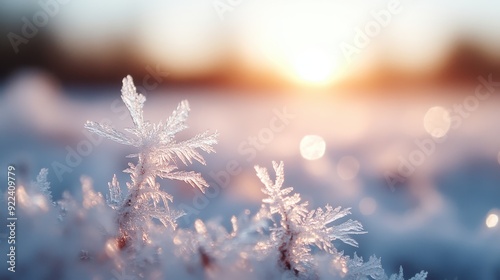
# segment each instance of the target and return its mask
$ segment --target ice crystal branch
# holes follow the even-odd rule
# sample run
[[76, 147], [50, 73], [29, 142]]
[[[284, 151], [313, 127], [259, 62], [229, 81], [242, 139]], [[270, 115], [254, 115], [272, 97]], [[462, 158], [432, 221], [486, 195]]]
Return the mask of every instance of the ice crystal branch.
[[383, 269], [382, 268], [380, 259], [375, 257], [376, 256], [371, 256], [367, 262], [363, 262], [363, 258], [357, 256], [356, 252], [352, 259], [346, 257], [346, 270], [348, 273], [347, 280], [365, 280], [368, 276], [373, 279], [382, 280], [387, 278]]
[[[117, 228], [113, 225], [114, 214], [128, 201], [123, 198], [116, 175], [109, 184], [110, 192], [106, 199], [111, 208], [105, 205], [104, 196], [93, 190], [91, 178], [83, 176], [81, 180], [82, 199], [77, 201], [65, 191], [62, 200], [58, 202], [65, 215], [57, 225], [57, 230], [47, 230], [47, 224], [51, 225], [59, 212], [45, 205], [42, 194], [50, 193], [49, 184], [46, 179], [46, 171], [42, 171], [28, 191], [19, 186], [19, 211], [33, 218], [26, 226], [32, 226], [33, 232], [42, 237], [31, 240], [56, 240], [68, 245], [60, 250], [42, 250], [49, 258], [51, 263], [59, 263], [63, 258], [77, 262], [63, 269], [75, 279], [88, 279], [92, 278], [111, 279], [110, 270], [114, 277], [121, 275], [133, 279], [234, 279], [240, 277], [247, 279], [316, 279], [371, 280], [404, 280], [402, 267], [398, 273], [387, 277], [381, 265], [381, 259], [374, 256], [365, 261], [355, 253], [352, 258], [334, 249], [333, 240], [340, 240], [348, 244], [357, 245], [350, 235], [363, 232], [358, 222], [332, 223], [348, 214], [348, 209], [335, 208], [328, 206], [311, 211], [307, 209], [307, 202], [302, 202], [299, 194], [292, 194], [293, 188], [283, 188], [284, 178], [283, 164], [272, 163], [278, 178], [273, 182], [266, 169], [257, 167], [258, 175], [264, 183], [264, 191], [268, 194], [259, 212], [251, 216], [248, 209], [238, 217], [231, 217], [232, 230], [228, 230], [218, 219], [208, 221], [196, 220], [192, 229], [155, 226], [148, 227], [146, 231], [136, 223], [140, 221], [147, 224], [152, 217], [168, 224], [179, 212], [171, 211], [171, 218], [154, 206], [167, 203], [173, 198], [166, 193], [150, 190], [143, 191], [136, 201], [140, 207], [130, 214], [128, 234], [139, 234], [148, 241], [125, 252], [118, 250], [116, 241], [108, 237], [116, 235]], [[90, 273], [79, 278], [71, 274], [76, 266]], [[409, 280], [425, 280], [428, 274], [422, 271]], [[37, 269], [37, 273], [47, 270], [44, 266]], [[321, 250], [312, 250], [313, 245]]]
[[[365, 280], [371, 279], [380, 280], [404, 280], [402, 270], [398, 275], [394, 274], [389, 279], [382, 268], [380, 259], [373, 256], [366, 262], [355, 254], [352, 259], [337, 250], [333, 245], [333, 241], [338, 240], [357, 248], [358, 244], [352, 237], [353, 234], [364, 234], [363, 227], [358, 221], [348, 220], [342, 223], [331, 224], [351, 213], [349, 208], [343, 209], [339, 207], [334, 208], [329, 205], [311, 211], [307, 209], [308, 202], [302, 202], [300, 194], [294, 193], [291, 187], [283, 188], [284, 178], [284, 169], [283, 162], [273, 162], [273, 167], [276, 174], [276, 180], [272, 181], [266, 168], [255, 166], [257, 175], [264, 185], [261, 191], [267, 195], [263, 200], [263, 209], [268, 209], [268, 216], [273, 222], [270, 239], [263, 251], [276, 250], [278, 254], [278, 264], [287, 279], [315, 279], [319, 278], [317, 265], [320, 259], [329, 259], [329, 264], [324, 266], [328, 267], [328, 272], [321, 276], [330, 279]], [[312, 245], [325, 252], [326, 255], [313, 255], [310, 250]], [[422, 271], [410, 280], [425, 280], [427, 273]]]
[[130, 174], [131, 182], [127, 182], [128, 192], [126, 197], [122, 199], [121, 192], [116, 176], [109, 185], [110, 193], [107, 203], [118, 212], [118, 223], [121, 231], [120, 244], [124, 247], [129, 239], [145, 238], [145, 231], [143, 227], [151, 218], [157, 219], [167, 227], [176, 227], [176, 219], [184, 213], [170, 209], [169, 204], [173, 200], [172, 196], [162, 190], [156, 178], [180, 180], [198, 188], [203, 192], [208, 185], [199, 173], [188, 171], [179, 171], [176, 162], [177, 158], [185, 165], [194, 161], [206, 164], [199, 150], [209, 153], [214, 152], [213, 146], [217, 143], [217, 133], [203, 132], [190, 139], [178, 142], [174, 138], [177, 133], [187, 128], [186, 122], [190, 108], [187, 101], [182, 101], [166, 121], [155, 124], [144, 120], [143, 107], [146, 99], [143, 94], [138, 93], [131, 77], [127, 76], [123, 81], [122, 93], [121, 97], [130, 114], [134, 127], [125, 129], [125, 133], [119, 131], [108, 125], [89, 121], [84, 125], [89, 131], [124, 145], [130, 145], [138, 148], [138, 152], [129, 156], [138, 159], [137, 164], [129, 163], [129, 167], [124, 171]]
[[[357, 242], [349, 235], [365, 233], [362, 226], [358, 221], [349, 220], [337, 225], [329, 225], [337, 220], [349, 214], [349, 209], [333, 208], [327, 204], [324, 210], [320, 208], [311, 211], [307, 210], [308, 202], [301, 202], [300, 194], [292, 194], [293, 188], [282, 188], [284, 181], [284, 171], [283, 162], [273, 162], [273, 167], [276, 173], [276, 181], [272, 181], [266, 169], [258, 166], [255, 167], [257, 175], [265, 186], [262, 190], [268, 197], [262, 200], [264, 203], [269, 205], [269, 214], [279, 214], [279, 224], [275, 221], [272, 229], [271, 243], [279, 252], [279, 263], [282, 269], [291, 271], [296, 275], [310, 273], [313, 259], [310, 246], [314, 245], [318, 248], [331, 254], [338, 253], [332, 243], [336, 239], [353, 246], [357, 246]], [[274, 217], [271, 216], [274, 222]]]
[[[420, 271], [422, 272], [418, 273], [413, 277], [408, 280], [424, 280], [428, 277], [427, 276], [428, 273], [424, 271]], [[394, 274], [388, 279], [391, 280], [404, 280], [403, 269], [401, 266], [400, 269], [399, 274]], [[386, 277], [384, 280], [387, 279]]]
[[106, 201], [109, 206], [114, 209], [118, 209], [121, 204], [123, 203], [123, 199], [120, 186], [116, 176], [116, 175], [117, 174], [113, 175], [112, 181], [108, 183], [109, 193], [110, 194], [106, 196]]

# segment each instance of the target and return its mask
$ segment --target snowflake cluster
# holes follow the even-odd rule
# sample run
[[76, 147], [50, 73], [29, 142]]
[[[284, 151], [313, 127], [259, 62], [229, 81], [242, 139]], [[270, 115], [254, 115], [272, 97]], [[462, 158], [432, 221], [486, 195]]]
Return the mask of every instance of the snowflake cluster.
[[[185, 129], [189, 108], [187, 101], [182, 101], [166, 121], [154, 124], [144, 120], [143, 111], [145, 97], [137, 92], [130, 75], [123, 80], [122, 98], [130, 113], [134, 127], [121, 132], [107, 125], [88, 121], [85, 126], [88, 130], [122, 144], [136, 147], [138, 151], [128, 157], [138, 159], [124, 171], [130, 174], [126, 193], [122, 190], [115, 174], [109, 184], [109, 194], [105, 196], [93, 190], [91, 178], [82, 177], [82, 196], [80, 200], [64, 192], [62, 201], [52, 202], [46, 169], [42, 169], [36, 181], [28, 186], [19, 188], [20, 211], [33, 218], [23, 226], [45, 240], [53, 240], [46, 244], [30, 243], [29, 252], [33, 252], [32, 258], [26, 257], [27, 262], [18, 265], [24, 269], [19, 276], [32, 279], [109, 279], [289, 279], [404, 280], [402, 270], [388, 277], [382, 267], [380, 259], [372, 256], [366, 262], [355, 254], [352, 258], [337, 250], [334, 242], [341, 242], [354, 246], [358, 245], [352, 235], [367, 233], [357, 220], [340, 221], [351, 212], [347, 209], [329, 206], [310, 210], [306, 201], [290, 187], [283, 187], [285, 175], [283, 162], [272, 162], [276, 177], [273, 181], [266, 168], [255, 166], [256, 173], [264, 186], [261, 190], [266, 195], [258, 212], [252, 215], [249, 210], [231, 218], [232, 229], [228, 230], [217, 220], [206, 221], [196, 220], [193, 229], [177, 227], [176, 220], [184, 214], [172, 208], [173, 197], [164, 191], [157, 179], [181, 180], [203, 191], [209, 186], [199, 173], [178, 170], [178, 161], [186, 165], [195, 161], [206, 164], [199, 151], [211, 153], [218, 134], [205, 132], [185, 141], [177, 141], [174, 135]], [[29, 264], [42, 255], [46, 263], [55, 265], [33, 269]], [[427, 273], [422, 271], [410, 279], [415, 280], [426, 279]], [[57, 243], [63, 245], [55, 251], [49, 244]]]

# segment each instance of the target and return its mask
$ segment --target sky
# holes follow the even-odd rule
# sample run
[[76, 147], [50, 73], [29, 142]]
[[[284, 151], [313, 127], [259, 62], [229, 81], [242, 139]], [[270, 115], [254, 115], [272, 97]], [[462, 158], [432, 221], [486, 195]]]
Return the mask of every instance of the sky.
[[[499, 9], [500, 3], [496, 1], [410, 1], [406, 0], [372, 1], [297, 1], [228, 0], [146, 1], [124, 5], [119, 1], [54, 1], [38, 2], [6, 2], [1, 12], [5, 33], [12, 32], [22, 36], [23, 16], [34, 23], [37, 14], [46, 10], [49, 15], [47, 24], [40, 27], [41, 33], [46, 32], [57, 53], [69, 58], [75, 63], [93, 62], [98, 63], [116, 64], [118, 60], [138, 60], [147, 65], [161, 65], [176, 77], [189, 77], [207, 75], [233, 67], [242, 68], [245, 73], [271, 74], [282, 79], [305, 84], [330, 84], [349, 76], [354, 76], [364, 72], [374, 72], [382, 64], [396, 67], [400, 71], [416, 74], [432, 72], [444, 62], [457, 42], [465, 39], [473, 42], [480, 51], [485, 53], [495, 60], [500, 60], [500, 37], [497, 33], [500, 27]], [[12, 47], [3, 47], [7, 55], [13, 54]], [[26, 48], [29, 43], [18, 45], [19, 52]], [[45, 7], [39, 3], [48, 3]], [[126, 57], [120, 56], [124, 52]]]

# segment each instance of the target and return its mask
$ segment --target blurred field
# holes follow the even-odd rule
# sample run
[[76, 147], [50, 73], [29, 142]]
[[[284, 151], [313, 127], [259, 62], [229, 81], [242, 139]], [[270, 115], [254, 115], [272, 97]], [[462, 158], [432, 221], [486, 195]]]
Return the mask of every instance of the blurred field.
[[[500, 215], [500, 134], [498, 124], [500, 118], [498, 90], [482, 101], [458, 123], [453, 108], [474, 94], [474, 88], [453, 89], [434, 88], [425, 93], [413, 92], [413, 98], [359, 99], [349, 97], [357, 92], [310, 93], [303, 91], [286, 96], [259, 94], [259, 98], [225, 89], [193, 88], [148, 93], [145, 114], [152, 122], [164, 119], [181, 99], [188, 99], [191, 105], [190, 126], [185, 136], [209, 129], [220, 131], [220, 142], [216, 147], [217, 153], [207, 156], [207, 166], [195, 165], [211, 185], [211, 197], [200, 201], [201, 193], [183, 184], [165, 181], [164, 185], [174, 196], [177, 207], [183, 205], [195, 210], [180, 222], [182, 226], [191, 226], [195, 218], [222, 218], [228, 226], [230, 217], [246, 209], [257, 210], [261, 200], [260, 185], [252, 165], [270, 166], [272, 160], [284, 160], [286, 168], [286, 184], [294, 187], [314, 206], [328, 204], [352, 207], [353, 216], [362, 222], [369, 234], [357, 237], [360, 243], [357, 253], [366, 257], [373, 254], [380, 256], [387, 271], [396, 271], [401, 263], [409, 276], [423, 269], [430, 271], [430, 279], [498, 279], [500, 272], [497, 265], [500, 260], [499, 225], [487, 222], [489, 215]], [[21, 168], [22, 181], [32, 181], [41, 167], [48, 167], [55, 200], [65, 191], [80, 193], [80, 175], [92, 176], [96, 190], [106, 194], [108, 182], [115, 172], [123, 184], [128, 177], [120, 171], [126, 168], [126, 155], [135, 151], [124, 146], [88, 136], [83, 129], [84, 121], [108, 119], [119, 127], [131, 124], [120, 102], [116, 102], [120, 88], [119, 83], [111, 88], [92, 88], [99, 93], [92, 98], [83, 98], [87, 89], [68, 89], [60, 86], [54, 78], [40, 72], [26, 72], [2, 86], [0, 118], [2, 166], [13, 163]], [[447, 124], [442, 115], [426, 117], [428, 109], [435, 107], [450, 109], [452, 123]], [[317, 141], [299, 148], [302, 138], [307, 135], [319, 135], [325, 142], [324, 156]], [[428, 98], [444, 91], [459, 90], [458, 98]], [[444, 129], [449, 126], [444, 138], [433, 138], [426, 128]], [[408, 165], [412, 162], [420, 163], [409, 172]], [[387, 177], [394, 179], [397, 185], [388, 184]], [[350, 253], [354, 248], [340, 247]], [[304, 159], [311, 156], [320, 158], [314, 160]], [[7, 180], [3, 173], [0, 180]], [[433, 151], [419, 159], [426, 152]]]

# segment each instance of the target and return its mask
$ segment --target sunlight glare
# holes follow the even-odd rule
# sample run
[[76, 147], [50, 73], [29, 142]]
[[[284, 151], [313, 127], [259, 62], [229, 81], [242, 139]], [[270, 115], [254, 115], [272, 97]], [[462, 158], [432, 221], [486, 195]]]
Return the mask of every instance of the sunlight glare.
[[334, 72], [334, 64], [332, 60], [327, 53], [320, 50], [309, 49], [296, 53], [294, 57], [291, 60], [293, 70], [298, 78], [304, 82], [314, 84], [325, 84], [329, 83], [332, 79]]

